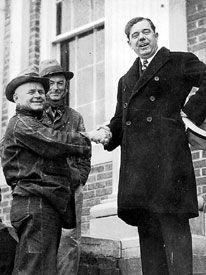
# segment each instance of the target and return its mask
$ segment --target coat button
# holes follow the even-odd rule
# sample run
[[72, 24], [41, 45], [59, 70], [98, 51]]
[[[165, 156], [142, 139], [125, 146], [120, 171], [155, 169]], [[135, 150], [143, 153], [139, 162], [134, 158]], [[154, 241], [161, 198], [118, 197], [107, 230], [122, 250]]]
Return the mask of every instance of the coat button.
[[126, 125], [129, 126], [131, 125], [131, 121], [126, 121]]
[[155, 101], [155, 97], [154, 96], [150, 96], [150, 101], [153, 101], [151, 102]]
[[159, 81], [159, 77], [157, 76], [155, 76], [154, 79], [155, 81]]
[[124, 103], [124, 108], [127, 108], [128, 104], [129, 103]]
[[152, 122], [152, 117], [147, 117], [146, 121], [147, 119], [147, 122]]

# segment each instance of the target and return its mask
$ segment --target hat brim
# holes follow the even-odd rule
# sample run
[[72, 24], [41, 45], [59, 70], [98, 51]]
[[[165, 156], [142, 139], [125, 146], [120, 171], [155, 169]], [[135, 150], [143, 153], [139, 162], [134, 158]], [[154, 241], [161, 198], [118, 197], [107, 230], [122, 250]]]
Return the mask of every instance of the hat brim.
[[9, 82], [6, 88], [5, 93], [6, 97], [9, 101], [14, 102], [13, 96], [15, 91], [20, 85], [30, 82], [34, 82], [41, 83], [43, 86], [46, 94], [48, 92], [49, 88], [49, 79], [48, 79], [44, 77], [38, 77], [34, 76], [24, 75], [25, 76], [20, 76], [15, 78]]
[[54, 71], [56, 72], [51, 72], [47, 74], [41, 75], [43, 77], [48, 77], [54, 75], [63, 74], [65, 76], [66, 80], [71, 80], [73, 78], [74, 74], [73, 72], [67, 71]]

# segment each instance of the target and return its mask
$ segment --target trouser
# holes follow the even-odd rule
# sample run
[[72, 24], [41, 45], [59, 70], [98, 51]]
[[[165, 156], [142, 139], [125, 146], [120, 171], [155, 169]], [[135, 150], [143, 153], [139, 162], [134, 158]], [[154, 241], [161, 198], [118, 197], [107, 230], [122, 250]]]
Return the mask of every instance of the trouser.
[[65, 254], [61, 256], [58, 262], [58, 274], [61, 275], [76, 275], [78, 272], [80, 256], [81, 236], [81, 218], [82, 214], [83, 196], [83, 186], [81, 185], [76, 189], [75, 194], [75, 200], [76, 222], [76, 228], [70, 229], [63, 229], [63, 232], [62, 237], [66, 238], [65, 246]]
[[61, 233], [61, 226], [59, 214], [56, 211], [48, 202], [41, 198], [37, 197], [27, 197], [15, 196], [12, 201], [11, 214], [11, 222], [16, 230], [19, 240], [17, 247], [15, 261], [15, 265], [13, 275], [57, 275], [57, 254]]
[[150, 216], [146, 216], [141, 224], [138, 228], [140, 242], [140, 246], [142, 266], [143, 275], [192, 275], [192, 241], [189, 223], [189, 221], [187, 218], [179, 217], [172, 215], [157, 215], [156, 217]]
[[16, 248], [17, 241], [11, 236], [7, 227], [5, 227], [0, 230], [0, 274], [3, 275], [11, 275], [13, 270], [14, 264], [15, 254]]

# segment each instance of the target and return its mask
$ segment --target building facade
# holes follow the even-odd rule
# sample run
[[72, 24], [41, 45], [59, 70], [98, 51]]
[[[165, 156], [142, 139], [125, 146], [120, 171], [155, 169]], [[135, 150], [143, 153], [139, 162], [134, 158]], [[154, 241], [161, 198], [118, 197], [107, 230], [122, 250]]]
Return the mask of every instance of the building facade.
[[[190, 51], [196, 54], [202, 61], [206, 62], [206, 0], [69, 0], [0, 0], [0, 7], [0, 55], [0, 132], [3, 137], [9, 118], [15, 113], [14, 105], [6, 100], [4, 93], [6, 84], [23, 70], [30, 65], [39, 65], [40, 59], [55, 58], [60, 61], [63, 67], [74, 72], [74, 77], [70, 82], [70, 94], [67, 102], [84, 116], [86, 128], [89, 131], [106, 122], [111, 118], [115, 109], [118, 78], [129, 69], [135, 58], [135, 55], [128, 46], [126, 37], [124, 33], [124, 27], [128, 20], [136, 16], [145, 16], [151, 18], [155, 24], [159, 33], [159, 44], [178, 51]], [[110, 218], [116, 216], [116, 196], [118, 185], [119, 155], [119, 148], [110, 153], [104, 151], [102, 145], [93, 144], [92, 169], [84, 191], [84, 201], [82, 221], [82, 229], [85, 234], [93, 233], [98, 235], [98, 227], [105, 223], [104, 217]], [[198, 194], [206, 194], [206, 152], [200, 151], [194, 151], [191, 147], [196, 175]], [[11, 194], [10, 189], [6, 184], [2, 171], [0, 177], [0, 184], [2, 196], [0, 215], [4, 223], [9, 223], [9, 214], [11, 202]], [[204, 214], [200, 212], [200, 217], [191, 221], [193, 233], [202, 236], [206, 235], [206, 224]]]

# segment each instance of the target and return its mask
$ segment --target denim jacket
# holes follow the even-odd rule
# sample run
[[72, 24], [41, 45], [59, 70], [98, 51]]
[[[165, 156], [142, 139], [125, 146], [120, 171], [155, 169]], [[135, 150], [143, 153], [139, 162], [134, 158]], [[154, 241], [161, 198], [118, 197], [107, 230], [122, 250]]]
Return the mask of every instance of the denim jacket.
[[[16, 115], [10, 119], [5, 135], [1, 144], [1, 156], [3, 171], [8, 185], [11, 186], [13, 196], [17, 195], [26, 196], [41, 196], [47, 199], [56, 209], [62, 216], [64, 220], [66, 216], [66, 212], [71, 210], [69, 206], [72, 195], [70, 187], [67, 183], [71, 181], [70, 169], [69, 171], [66, 157], [77, 156], [91, 157], [91, 151], [90, 142], [86, 137], [79, 133], [64, 132], [56, 131], [43, 125], [40, 121], [41, 116], [24, 109], [17, 108]], [[63, 227], [70, 228], [68, 224]]]

